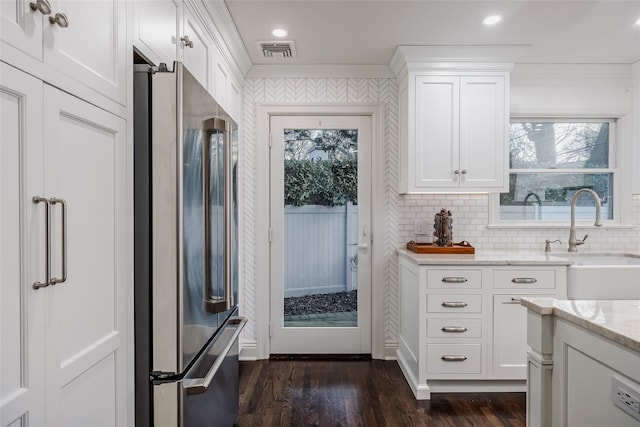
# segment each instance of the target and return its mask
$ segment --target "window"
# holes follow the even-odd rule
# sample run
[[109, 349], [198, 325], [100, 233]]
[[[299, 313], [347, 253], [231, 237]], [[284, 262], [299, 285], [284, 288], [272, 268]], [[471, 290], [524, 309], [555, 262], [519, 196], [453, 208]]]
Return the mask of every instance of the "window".
[[[542, 120], [512, 119], [510, 126], [509, 151], [509, 192], [499, 195], [499, 221], [504, 222], [508, 221], [547, 222], [564, 222], [570, 218], [570, 205], [575, 192], [582, 188], [593, 189], [601, 199], [603, 220], [614, 220], [614, 183], [617, 178], [615, 164], [615, 120]], [[576, 204], [576, 219], [593, 220], [595, 216], [595, 202], [590, 194], [586, 193], [579, 197]]]

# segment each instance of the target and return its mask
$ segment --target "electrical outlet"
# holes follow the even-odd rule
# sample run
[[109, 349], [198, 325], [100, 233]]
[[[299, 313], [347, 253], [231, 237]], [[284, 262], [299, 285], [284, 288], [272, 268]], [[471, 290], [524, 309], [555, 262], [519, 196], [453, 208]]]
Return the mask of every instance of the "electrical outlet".
[[611, 383], [611, 399], [614, 404], [635, 418], [640, 420], [640, 385], [632, 383], [630, 380], [622, 378], [618, 376], [613, 376]]

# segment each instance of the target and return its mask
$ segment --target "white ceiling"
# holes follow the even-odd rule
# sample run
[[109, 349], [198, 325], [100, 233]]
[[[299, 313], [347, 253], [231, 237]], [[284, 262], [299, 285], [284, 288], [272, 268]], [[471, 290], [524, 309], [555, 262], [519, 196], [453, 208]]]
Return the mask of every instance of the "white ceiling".
[[[271, 33], [274, 28], [285, 28], [289, 34], [283, 40], [295, 41], [298, 57], [277, 62], [300, 65], [335, 64], [354, 65], [388, 65], [397, 45], [528, 45], [516, 60], [520, 63], [618, 63], [629, 64], [640, 60], [640, 25], [635, 24], [640, 17], [640, 0], [617, 1], [613, 0], [588, 1], [512, 0], [502, 1], [464, 0], [290, 0], [286, 1], [264, 0], [224, 0], [248, 52], [253, 64], [271, 64], [275, 61], [262, 58], [256, 46], [256, 41], [275, 40]], [[482, 24], [483, 18], [492, 14], [503, 15], [503, 21], [489, 29]]]

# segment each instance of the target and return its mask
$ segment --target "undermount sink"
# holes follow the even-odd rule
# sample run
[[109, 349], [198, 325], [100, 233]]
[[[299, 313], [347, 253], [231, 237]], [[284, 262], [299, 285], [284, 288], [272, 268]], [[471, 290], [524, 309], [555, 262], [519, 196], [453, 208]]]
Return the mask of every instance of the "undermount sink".
[[583, 253], [569, 253], [561, 256], [575, 261], [568, 267], [567, 286], [568, 299], [640, 299], [640, 256], [631, 254], [605, 254]]

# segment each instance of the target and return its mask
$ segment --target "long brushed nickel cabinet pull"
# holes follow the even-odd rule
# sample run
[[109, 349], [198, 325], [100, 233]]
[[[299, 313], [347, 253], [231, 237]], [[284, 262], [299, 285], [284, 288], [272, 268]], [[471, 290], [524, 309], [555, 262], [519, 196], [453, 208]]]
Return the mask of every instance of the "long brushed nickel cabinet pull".
[[463, 355], [443, 355], [441, 358], [441, 360], [449, 362], [461, 362], [467, 360], [467, 357]]
[[521, 298], [516, 298], [512, 297], [511, 296], [510, 301], [503, 301], [502, 304], [514, 304], [518, 305], [521, 304]]
[[465, 302], [442, 302], [441, 306], [448, 308], [462, 308], [467, 307], [468, 304]]
[[443, 277], [441, 280], [442, 282], [447, 283], [464, 283], [468, 281], [469, 280], [465, 277]]
[[532, 284], [537, 282], [537, 279], [533, 278], [512, 278], [512, 283], [521, 284]]
[[443, 332], [450, 333], [462, 333], [467, 331], [468, 330], [466, 327], [462, 326], [445, 326], [441, 328], [442, 333]]
[[49, 286], [50, 282], [50, 264], [51, 260], [50, 239], [50, 223], [49, 200], [45, 198], [38, 196], [34, 196], [32, 199], [33, 203], [37, 204], [41, 203], [45, 203], [45, 249], [46, 253], [45, 258], [45, 278], [44, 282], [33, 282], [33, 288], [37, 290], [38, 289]]
[[61, 204], [61, 238], [61, 265], [62, 269], [60, 278], [50, 278], [50, 284], [53, 285], [65, 282], [67, 279], [67, 225], [66, 227], [67, 219], [67, 205], [65, 200], [53, 197], [49, 201], [52, 206], [57, 204]]

